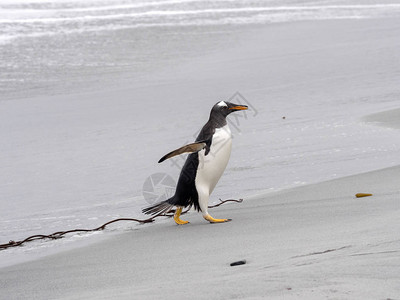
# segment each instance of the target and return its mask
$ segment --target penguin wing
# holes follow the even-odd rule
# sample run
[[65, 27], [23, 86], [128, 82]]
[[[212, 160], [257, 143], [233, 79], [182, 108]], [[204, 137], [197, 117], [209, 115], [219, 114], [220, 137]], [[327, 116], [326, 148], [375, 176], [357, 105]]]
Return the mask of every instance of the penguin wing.
[[202, 141], [198, 142], [196, 142], [194, 143], [188, 144], [175, 150], [170, 152], [162, 157], [158, 162], [159, 163], [163, 162], [165, 160], [178, 155], [185, 153], [192, 153], [197, 152], [205, 148], [206, 146], [206, 142]]

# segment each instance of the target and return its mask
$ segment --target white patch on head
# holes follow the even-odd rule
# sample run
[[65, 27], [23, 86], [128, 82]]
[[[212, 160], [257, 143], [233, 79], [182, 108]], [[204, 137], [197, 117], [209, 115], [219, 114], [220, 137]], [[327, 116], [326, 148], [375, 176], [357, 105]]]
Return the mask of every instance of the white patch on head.
[[224, 101], [220, 101], [217, 105], [221, 107], [223, 106], [227, 107], [228, 106]]

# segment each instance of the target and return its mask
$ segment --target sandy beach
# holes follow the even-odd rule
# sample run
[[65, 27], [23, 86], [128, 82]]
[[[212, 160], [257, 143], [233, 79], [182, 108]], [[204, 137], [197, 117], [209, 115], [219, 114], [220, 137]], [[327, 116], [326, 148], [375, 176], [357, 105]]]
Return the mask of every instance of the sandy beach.
[[[209, 297], [217, 299], [397, 299], [400, 289], [398, 283], [400, 266], [399, 247], [399, 186], [400, 166], [387, 169], [247, 199], [241, 204], [230, 204], [213, 210], [215, 217], [230, 217], [234, 221], [223, 224], [207, 224], [194, 212], [184, 217], [191, 222], [186, 226], [177, 226], [171, 220], [132, 231], [86, 247], [65, 252], [36, 261], [6, 268], [0, 270], [3, 295], [12, 295], [12, 299], [199, 299]], [[371, 192], [374, 196], [363, 198], [354, 198], [357, 192]], [[246, 259], [247, 264], [231, 267], [230, 263]]]
[[[399, 189], [400, 163], [400, 114], [399, 19], [389, 17], [291, 22], [227, 28], [181, 29], [184, 42], [167, 30], [158, 43], [166, 43], [170, 49], [163, 57], [143, 72], [136, 70], [121, 83], [105, 91], [86, 91], [0, 101], [1, 134], [7, 142], [1, 149], [2, 157], [0, 227], [1, 242], [23, 238], [32, 234], [47, 233], [81, 227], [92, 228], [118, 217], [143, 217], [140, 210], [148, 204], [142, 196], [143, 182], [151, 174], [163, 172], [175, 179], [180, 169], [168, 163], [156, 164], [162, 155], [190, 140], [206, 119], [213, 104], [239, 91], [251, 107], [243, 119], [232, 119], [234, 142], [231, 160], [212, 197], [214, 204], [221, 198], [244, 198], [244, 203], [223, 205], [210, 211], [215, 218], [232, 218], [231, 223], [209, 224], [195, 211], [184, 216], [190, 223], [184, 226], [176, 226], [171, 219], [160, 219], [151, 225], [122, 224], [93, 235], [72, 235], [58, 241], [35, 242], [16, 249], [0, 251], [0, 299], [215, 299], [400, 299], [400, 257]], [[370, 197], [356, 198], [355, 193], [372, 193]], [[246, 260], [244, 265], [229, 266], [233, 262]], [[174, 49], [185, 49], [173, 57]]]

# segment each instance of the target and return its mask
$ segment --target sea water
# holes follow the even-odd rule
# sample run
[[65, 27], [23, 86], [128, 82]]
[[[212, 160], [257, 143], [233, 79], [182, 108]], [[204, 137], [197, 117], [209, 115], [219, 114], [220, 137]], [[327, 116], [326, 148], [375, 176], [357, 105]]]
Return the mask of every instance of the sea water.
[[[312, 51], [306, 52], [305, 36], [289, 36], [303, 50], [285, 49], [285, 57], [280, 57], [281, 48], [287, 43], [271, 32], [271, 39], [280, 41], [279, 45], [256, 45], [257, 37], [243, 38], [242, 33], [263, 26], [271, 26], [296, 22], [305, 26], [315, 26], [300, 21], [363, 19], [400, 17], [400, 4], [388, 1], [124, 1], [70, 1], [64, 0], [54, 1], [0, 0], [0, 128], [1, 132], [0, 201], [0, 243], [21, 239], [34, 234], [47, 234], [61, 230], [96, 227], [115, 217], [143, 217], [139, 211], [151, 201], [145, 195], [167, 195], [172, 193], [182, 163], [179, 159], [157, 165], [157, 160], [163, 155], [187, 142], [192, 142], [215, 101], [231, 99], [249, 105], [249, 111], [236, 113], [242, 117], [230, 117], [231, 130], [234, 136], [232, 159], [211, 200], [216, 203], [218, 198], [249, 197], [253, 195], [398, 164], [399, 147], [395, 131], [366, 126], [357, 118], [374, 109], [395, 108], [397, 95], [393, 90], [399, 73], [395, 64], [398, 54], [381, 57], [376, 53], [368, 62], [370, 75], [363, 76], [364, 60], [357, 61], [358, 53], [352, 53], [352, 62], [337, 56], [327, 60], [323, 57], [312, 66], [308, 65], [313, 60]], [[361, 74], [361, 80], [375, 82], [378, 88], [360, 97], [356, 86], [342, 80], [342, 70], [351, 74]], [[257, 57], [263, 57], [264, 53], [270, 53], [271, 71], [284, 69], [276, 74], [259, 69]], [[344, 47], [352, 47], [352, 42], [344, 33]], [[21, 250], [8, 250], [16, 254], [34, 249], [35, 245]], [[316, 39], [326, 39], [329, 34], [321, 33]], [[213, 72], [211, 83], [206, 77], [207, 72]], [[241, 59], [245, 60], [246, 69], [241, 69]], [[220, 66], [226, 70], [219, 79]], [[126, 229], [125, 225], [114, 225], [120, 230]], [[386, 86], [392, 87], [389, 93], [384, 91]], [[384, 64], [391, 67], [386, 73]], [[366, 30], [365, 41], [370, 38]]]
[[[142, 74], [165, 64], [171, 63], [177, 52], [185, 51], [190, 55], [197, 55], [212, 50], [209, 45], [195, 44], [196, 48], [190, 47], [191, 41], [200, 39], [198, 33], [210, 31], [222, 44], [227, 32], [238, 26], [307, 20], [353, 18], [391, 17], [400, 15], [400, 4], [393, 1], [289, 1], [226, 0], [218, 1], [190, 0], [166, 1], [161, 0], [149, 1], [98, 0], [80, 1], [71, 0], [49, 1], [16, 0], [14, 1], [0, 0], [0, 100], [39, 95], [62, 94], [74, 92], [98, 90], [100, 88], [116, 88], [126, 85], [133, 77], [140, 78]], [[185, 43], [175, 43], [180, 39], [185, 39], [188, 45], [178, 50]]]

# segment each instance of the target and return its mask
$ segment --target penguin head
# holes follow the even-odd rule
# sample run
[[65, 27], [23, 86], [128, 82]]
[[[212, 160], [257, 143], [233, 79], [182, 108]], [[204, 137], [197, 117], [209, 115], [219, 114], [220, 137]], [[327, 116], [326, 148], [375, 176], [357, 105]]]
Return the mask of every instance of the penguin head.
[[211, 115], [213, 115], [220, 118], [221, 117], [225, 118], [231, 113], [240, 110], [247, 110], [249, 106], [239, 104], [235, 104], [228, 102], [224, 101], [220, 101], [214, 105], [211, 111]]

